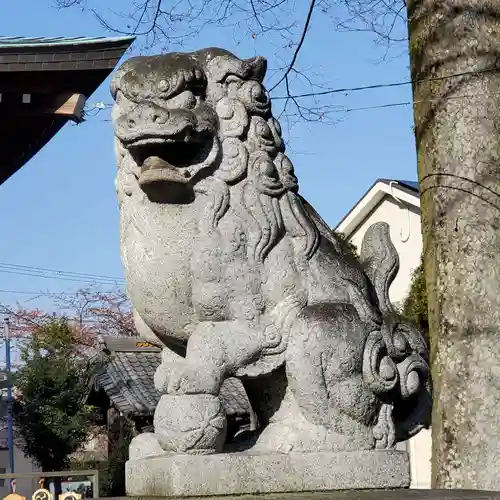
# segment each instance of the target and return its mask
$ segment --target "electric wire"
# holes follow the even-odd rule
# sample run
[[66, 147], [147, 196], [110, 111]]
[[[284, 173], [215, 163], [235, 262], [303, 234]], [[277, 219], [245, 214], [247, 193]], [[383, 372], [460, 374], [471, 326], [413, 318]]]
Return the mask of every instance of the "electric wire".
[[95, 274], [78, 272], [23, 265], [0, 262], [0, 273], [35, 277], [49, 279], [87, 283], [106, 284], [123, 284], [125, 280], [122, 278], [112, 276]]
[[397, 87], [411, 85], [418, 85], [423, 83], [439, 81], [467, 76], [476, 76], [481, 74], [494, 72], [500, 70], [500, 67], [496, 66], [492, 67], [455, 73], [447, 75], [432, 77], [416, 80], [407, 80], [396, 82], [383, 83], [360, 86], [352, 87], [329, 89], [322, 91], [312, 92], [287, 96], [276, 96], [272, 98], [275, 100], [298, 99], [309, 97], [313, 97], [341, 93], [346, 93], [377, 89]]
[[[442, 81], [450, 79], [468, 76], [472, 76], [499, 71], [500, 67], [496, 66], [492, 67], [475, 70], [469, 70], [448, 75], [425, 78], [413, 81], [411, 79], [395, 82], [381, 83], [359, 86], [336, 88], [293, 95], [273, 96], [272, 100], [290, 100], [329, 95], [333, 94], [342, 93], [347, 94], [353, 92], [391, 88], [412, 85], [417, 85], [428, 82]], [[428, 102], [443, 101], [443, 100], [454, 99], [468, 98], [473, 96], [451, 96], [435, 99], [397, 102], [356, 108], [350, 108], [342, 110], [329, 111], [332, 112], [348, 112], [410, 105]], [[109, 103], [103, 104], [104, 109], [111, 108], [113, 105]], [[109, 119], [103, 119], [102, 121], [112, 121]]]

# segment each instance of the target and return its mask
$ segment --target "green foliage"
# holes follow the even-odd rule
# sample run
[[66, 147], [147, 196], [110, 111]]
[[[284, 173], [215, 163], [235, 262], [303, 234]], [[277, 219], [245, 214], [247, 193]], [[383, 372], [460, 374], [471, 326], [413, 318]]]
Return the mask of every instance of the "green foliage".
[[344, 251], [348, 254], [356, 258], [357, 260], [358, 256], [359, 258], [356, 246], [351, 242], [347, 239], [347, 238], [343, 233], [334, 231], [333, 234], [339, 244]]
[[69, 464], [70, 455], [79, 449], [89, 439], [96, 413], [94, 408], [86, 404], [92, 378], [92, 369], [84, 359], [76, 354], [78, 346], [73, 332], [66, 319], [50, 318], [36, 326], [22, 353], [23, 365], [16, 374], [14, 383], [18, 394], [15, 420], [16, 430], [21, 438], [20, 444], [25, 454], [29, 456], [45, 471], [61, 470], [66, 468]]
[[105, 497], [123, 497], [126, 495], [125, 490], [125, 464], [128, 459], [129, 451], [129, 446], [133, 436], [130, 426], [126, 426], [124, 430], [123, 434], [108, 458], [107, 466], [102, 473], [102, 478], [100, 490], [100, 496]]
[[125, 497], [125, 464], [129, 457], [129, 446], [134, 434], [133, 431], [133, 423], [124, 419], [120, 435], [106, 461], [73, 460], [71, 463], [71, 470], [86, 470], [95, 469], [99, 470], [100, 485], [99, 490], [99, 497]]
[[427, 338], [429, 329], [428, 320], [428, 307], [425, 275], [424, 271], [423, 258], [420, 264], [414, 271], [412, 277], [412, 282], [408, 296], [403, 304], [402, 312], [403, 316], [409, 319], [418, 326]]

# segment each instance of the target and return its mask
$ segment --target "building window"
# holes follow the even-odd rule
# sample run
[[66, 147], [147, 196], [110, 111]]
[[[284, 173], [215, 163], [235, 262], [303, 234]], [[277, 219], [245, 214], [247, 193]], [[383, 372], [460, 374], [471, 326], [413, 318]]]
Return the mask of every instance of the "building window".
[[[4, 478], [0, 478], [0, 487], [4, 487], [5, 485], [5, 480]], [[6, 472], [6, 468], [0, 468], [0, 474], [5, 474]]]

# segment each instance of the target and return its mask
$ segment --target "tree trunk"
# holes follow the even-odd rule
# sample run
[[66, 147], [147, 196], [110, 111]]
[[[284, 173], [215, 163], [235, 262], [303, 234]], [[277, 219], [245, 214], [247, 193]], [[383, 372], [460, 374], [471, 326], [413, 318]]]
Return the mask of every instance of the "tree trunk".
[[119, 443], [123, 433], [122, 432], [121, 418], [120, 414], [114, 407], [110, 407], [107, 412], [107, 421], [108, 453], [108, 459], [114, 451]]
[[493, 70], [500, 62], [500, 0], [408, 0], [410, 56], [414, 96], [414, 111], [423, 225], [425, 269], [429, 301], [429, 317], [432, 371], [434, 383], [432, 485], [438, 488], [459, 488], [500, 489], [498, 467], [500, 456], [500, 102], [500, 71]]

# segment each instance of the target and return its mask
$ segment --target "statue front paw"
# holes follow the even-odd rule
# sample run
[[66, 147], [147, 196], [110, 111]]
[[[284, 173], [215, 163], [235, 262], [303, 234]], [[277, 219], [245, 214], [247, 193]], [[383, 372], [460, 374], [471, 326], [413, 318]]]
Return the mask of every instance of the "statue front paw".
[[195, 363], [184, 359], [171, 364], [163, 363], [157, 370], [155, 377], [155, 386], [160, 393], [165, 394], [207, 394], [218, 395], [223, 377], [222, 371], [217, 367]]

